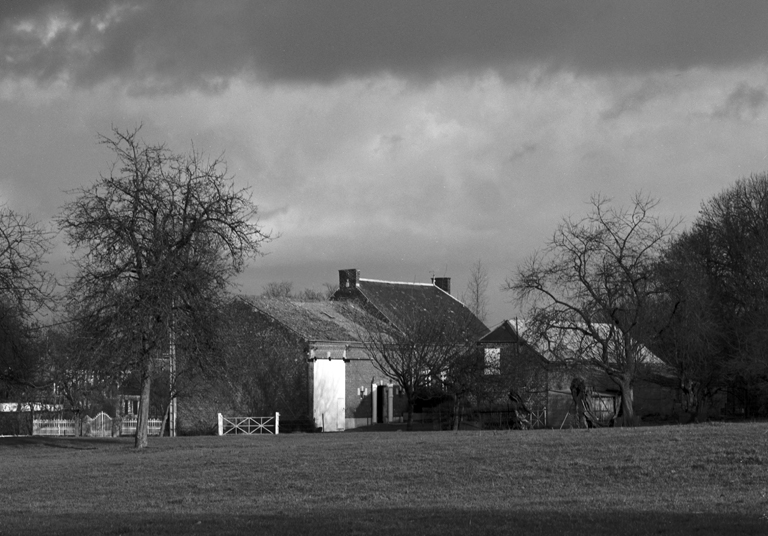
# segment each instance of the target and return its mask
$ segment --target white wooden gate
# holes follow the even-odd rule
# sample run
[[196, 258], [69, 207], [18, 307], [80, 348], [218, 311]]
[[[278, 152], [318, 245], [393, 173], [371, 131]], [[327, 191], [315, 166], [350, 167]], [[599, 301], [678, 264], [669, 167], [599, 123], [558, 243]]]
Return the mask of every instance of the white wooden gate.
[[547, 424], [547, 411], [545, 407], [540, 407], [536, 408], [533, 408], [529, 416], [531, 428], [545, 428]]
[[218, 415], [218, 436], [243, 434], [247, 435], [262, 434], [279, 434], [279, 413], [268, 417], [224, 417], [220, 412]]

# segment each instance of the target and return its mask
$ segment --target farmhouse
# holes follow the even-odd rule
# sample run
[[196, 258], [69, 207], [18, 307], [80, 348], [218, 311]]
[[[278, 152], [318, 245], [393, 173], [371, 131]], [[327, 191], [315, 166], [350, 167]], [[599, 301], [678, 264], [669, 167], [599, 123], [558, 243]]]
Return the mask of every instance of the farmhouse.
[[[518, 393], [525, 401], [532, 413], [535, 425], [539, 427], [559, 427], [570, 424], [568, 419], [576, 416], [574, 403], [570, 387], [574, 378], [582, 378], [590, 391], [593, 412], [600, 422], [607, 423], [618, 414], [620, 406], [620, 392], [617, 386], [606, 373], [587, 363], [591, 349], [571, 333], [561, 330], [552, 336], [549, 341], [530, 342], [521, 334], [525, 332], [525, 323], [517, 319], [503, 321], [478, 341], [483, 348], [487, 363], [499, 362], [499, 368], [509, 379], [511, 389]], [[634, 384], [634, 406], [636, 415], [640, 417], [666, 417], [675, 415], [677, 400], [674, 377], [663, 362], [645, 347], [641, 347], [642, 370]]]
[[460, 301], [450, 295], [450, 278], [437, 278], [431, 283], [409, 283], [361, 279], [357, 269], [339, 270], [339, 289], [328, 302], [303, 302], [262, 298], [251, 301], [254, 311], [266, 318], [277, 328], [292, 334], [296, 350], [301, 350], [307, 361], [307, 386], [309, 411], [315, 427], [324, 431], [339, 431], [372, 424], [400, 421], [406, 408], [406, 402], [398, 385], [377, 368], [367, 352], [363, 343], [371, 326], [377, 323], [397, 326], [415, 315], [449, 314], [467, 316], [478, 338], [488, 330]]

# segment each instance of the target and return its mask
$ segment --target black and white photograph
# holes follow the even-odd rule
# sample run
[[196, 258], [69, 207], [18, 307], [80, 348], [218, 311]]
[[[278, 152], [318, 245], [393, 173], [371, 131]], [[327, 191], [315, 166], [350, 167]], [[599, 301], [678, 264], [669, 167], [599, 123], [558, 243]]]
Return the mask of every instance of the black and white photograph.
[[0, 536], [13, 535], [473, 534], [768, 535], [768, 2], [761, 0], [6, 0], [0, 2]]

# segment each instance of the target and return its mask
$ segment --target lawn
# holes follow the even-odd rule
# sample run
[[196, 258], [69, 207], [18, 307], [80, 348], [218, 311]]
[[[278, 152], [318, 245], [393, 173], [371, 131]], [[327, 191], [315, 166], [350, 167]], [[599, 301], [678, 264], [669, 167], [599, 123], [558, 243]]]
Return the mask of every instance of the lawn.
[[748, 423], [590, 430], [475, 432], [423, 432], [304, 434], [249, 436], [153, 438], [145, 451], [134, 451], [131, 439], [45, 438], [0, 438], [0, 535], [19, 534], [386, 534], [768, 534], [768, 423]]

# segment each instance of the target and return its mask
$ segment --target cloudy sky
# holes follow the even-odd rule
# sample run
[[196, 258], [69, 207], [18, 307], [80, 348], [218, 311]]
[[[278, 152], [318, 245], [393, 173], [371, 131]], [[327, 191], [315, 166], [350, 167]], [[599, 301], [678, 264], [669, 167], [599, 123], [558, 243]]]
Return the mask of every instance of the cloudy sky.
[[[337, 281], [338, 268], [359, 268], [365, 278], [426, 282], [432, 275], [452, 277], [455, 296], [463, 292], [472, 264], [480, 260], [489, 268], [490, 325], [519, 312], [499, 287], [520, 262], [544, 244], [564, 216], [584, 214], [590, 195], [599, 192], [625, 205], [637, 190], [661, 199], [660, 213], [693, 221], [701, 203], [741, 177], [768, 169], [768, 2], [654, 1], [340, 1], [51, 1], [7, 0], [0, 3], [0, 200], [49, 224], [74, 187], [91, 184], [110, 165], [112, 155], [96, 143], [96, 134], [143, 124], [143, 138], [185, 152], [192, 144], [216, 156], [223, 152], [239, 185], [251, 187], [265, 229], [281, 234], [239, 279], [242, 292], [258, 293], [267, 282], [289, 280], [299, 289]], [[67, 249], [61, 244], [50, 257], [51, 267], [63, 274]]]

